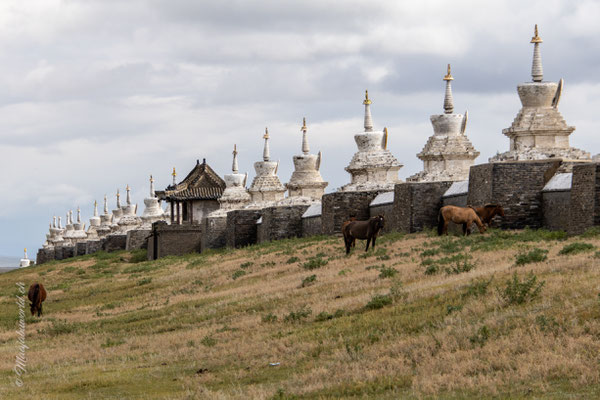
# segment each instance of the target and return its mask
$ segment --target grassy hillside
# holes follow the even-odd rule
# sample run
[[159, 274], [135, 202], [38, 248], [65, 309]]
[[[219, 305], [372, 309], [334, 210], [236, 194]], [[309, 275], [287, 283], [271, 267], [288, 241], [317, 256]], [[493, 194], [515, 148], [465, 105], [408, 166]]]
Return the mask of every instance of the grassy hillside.
[[[282, 241], [235, 250], [216, 251], [146, 262], [143, 253], [103, 253], [0, 274], [0, 388], [0, 399], [164, 398], [209, 399], [465, 398], [600, 398], [600, 235], [595, 232], [567, 239], [564, 234], [541, 231], [492, 232], [481, 236], [438, 238], [425, 233], [412, 235], [389, 234], [381, 238], [375, 252], [364, 253], [362, 241], [352, 255], [345, 257], [341, 238], [325, 237]], [[18, 311], [14, 299], [17, 281], [44, 283], [49, 292], [42, 318], [27, 317], [28, 373], [22, 388], [15, 387], [13, 368], [17, 347], [15, 328]]]

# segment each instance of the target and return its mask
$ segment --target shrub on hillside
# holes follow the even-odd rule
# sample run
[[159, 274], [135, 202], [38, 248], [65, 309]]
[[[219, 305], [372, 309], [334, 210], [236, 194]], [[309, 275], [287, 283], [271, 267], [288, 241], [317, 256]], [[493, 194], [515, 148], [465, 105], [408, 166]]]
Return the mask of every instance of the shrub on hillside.
[[287, 322], [293, 323], [300, 322], [304, 320], [312, 313], [311, 309], [305, 306], [300, 309], [296, 311], [292, 311], [287, 315], [284, 317], [284, 321]]
[[516, 255], [516, 265], [524, 265], [530, 263], [541, 262], [546, 260], [548, 251], [544, 249], [535, 248], [527, 253], [520, 253]]
[[532, 300], [538, 296], [546, 281], [538, 282], [537, 276], [531, 272], [522, 282], [515, 271], [512, 278], [506, 281], [506, 285], [503, 290], [498, 289], [500, 295], [507, 304], [522, 304]]
[[370, 310], [379, 309], [391, 304], [392, 304], [393, 300], [391, 295], [387, 294], [389, 295], [377, 295], [373, 296], [371, 300], [366, 304], [365, 308]]
[[247, 271], [239, 269], [241, 270], [236, 270], [232, 275], [232, 279], [235, 280], [238, 278], [243, 276], [246, 275], [246, 272]]
[[317, 278], [317, 276], [313, 274], [313, 275], [307, 277], [302, 280], [301, 287], [306, 287], [314, 284]]
[[328, 261], [322, 258], [317, 255], [317, 256], [311, 258], [304, 263], [302, 265], [303, 268], [309, 270], [313, 270], [321, 267], [327, 265]]
[[565, 246], [560, 250], [558, 254], [562, 255], [566, 255], [577, 254], [583, 252], [594, 250], [596, 247], [593, 245], [588, 243], [582, 242], [575, 242]]

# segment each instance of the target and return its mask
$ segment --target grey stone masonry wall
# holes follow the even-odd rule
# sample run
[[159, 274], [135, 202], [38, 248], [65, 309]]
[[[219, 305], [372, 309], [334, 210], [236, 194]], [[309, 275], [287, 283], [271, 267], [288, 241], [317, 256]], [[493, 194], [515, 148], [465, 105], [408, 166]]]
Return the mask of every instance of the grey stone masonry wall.
[[393, 223], [392, 229], [407, 233], [417, 232], [437, 226], [438, 216], [439, 210], [442, 205], [442, 196], [454, 182], [448, 181], [442, 182], [426, 182], [416, 183], [408, 182], [395, 185], [394, 206], [395, 221]]
[[497, 217], [494, 221], [494, 225], [504, 229], [521, 229], [527, 226], [534, 228], [540, 228], [543, 223], [543, 217], [542, 190], [546, 184], [561, 166], [562, 159], [547, 159], [549, 160], [522, 161], [491, 163], [473, 166], [470, 170], [467, 204], [474, 206], [480, 206], [490, 203], [499, 204], [504, 208], [505, 218]]
[[302, 218], [302, 236], [305, 237], [318, 235], [322, 235], [322, 230], [321, 215], [317, 216], [305, 218]]
[[227, 223], [226, 242], [228, 247], [236, 248], [246, 246], [257, 243], [257, 226], [256, 221], [260, 218], [262, 210], [235, 210], [227, 213]]
[[444, 206], [448, 205], [452, 205], [460, 207], [466, 207], [467, 205], [467, 199], [468, 195], [466, 194], [462, 194], [460, 195], [444, 197], [442, 199], [442, 205]]
[[549, 191], [542, 193], [543, 207], [543, 227], [550, 230], [563, 230], [567, 231], [569, 229], [570, 211], [570, 201], [571, 195], [570, 191]]
[[109, 235], [102, 240], [102, 250], [108, 252], [112, 252], [126, 249], [126, 245], [127, 235], [125, 234], [116, 234], [112, 235]]
[[383, 228], [382, 233], [386, 233], [393, 230], [395, 218], [394, 213], [394, 206], [392, 202], [388, 204], [383, 204], [372, 206], [370, 208], [370, 217], [381, 215], [385, 216], [384, 217], [385, 223]]
[[55, 252], [54, 248], [47, 249], [41, 248], [40, 250], [39, 248], [36, 258], [36, 264], [42, 264], [51, 261], [55, 260]]
[[148, 259], [155, 259], [171, 255], [182, 255], [197, 252], [201, 252], [201, 242], [202, 226], [194, 224], [168, 225], [165, 222], [161, 221], [153, 224], [148, 240]]
[[220, 216], [218, 217], [209, 217], [204, 220], [204, 227], [202, 235], [202, 249], [215, 248], [221, 248], [226, 246], [227, 218], [227, 216]]
[[353, 216], [358, 220], [367, 220], [370, 216], [370, 204], [378, 194], [390, 190], [378, 190], [376, 191], [336, 192], [323, 195], [322, 200], [322, 233], [329, 235], [340, 233], [342, 224]]
[[570, 203], [570, 216], [568, 230], [568, 234], [579, 234], [584, 232], [589, 228], [600, 223], [600, 164], [596, 163], [574, 165], [573, 170]]
[[307, 205], [295, 205], [293, 206], [283, 206], [269, 207], [262, 210], [262, 222], [257, 228], [257, 239], [258, 243], [289, 238], [302, 236], [302, 216], [309, 206]]
[[102, 248], [102, 244], [101, 240], [91, 240], [86, 242], [86, 254], [92, 254], [98, 251]]
[[82, 256], [86, 254], [86, 242], [78, 242], [74, 247], [74, 256]]
[[127, 233], [126, 246], [126, 250], [130, 251], [133, 250], [143, 249], [147, 249], [148, 241], [148, 237], [150, 236], [151, 230], [146, 229], [144, 230], [132, 230]]
[[55, 259], [58, 260], [62, 260], [73, 257], [74, 253], [74, 246], [70, 245], [68, 246], [59, 246], [55, 247]]

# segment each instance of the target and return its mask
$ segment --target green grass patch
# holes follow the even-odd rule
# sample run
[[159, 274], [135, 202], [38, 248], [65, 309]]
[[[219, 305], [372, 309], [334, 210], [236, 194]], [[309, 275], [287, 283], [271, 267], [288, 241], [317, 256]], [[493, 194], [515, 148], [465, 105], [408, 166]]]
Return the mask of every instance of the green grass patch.
[[302, 268], [303, 268], [307, 270], [312, 270], [320, 268], [328, 264], [328, 261], [317, 255], [317, 256], [311, 258], [302, 264]]
[[370, 310], [380, 309], [384, 307], [393, 303], [393, 299], [391, 295], [387, 294], [388, 295], [378, 295], [380, 294], [373, 296], [369, 302], [365, 305], [365, 309]]
[[563, 255], [571, 255], [580, 253], [594, 250], [596, 247], [593, 245], [588, 243], [582, 242], [575, 242], [569, 244], [565, 246], [560, 250], [558, 254]]
[[538, 248], [534, 248], [534, 249], [527, 252], [520, 253], [515, 256], [516, 260], [516, 265], [519, 266], [524, 265], [529, 263], [533, 263], [545, 261], [547, 257], [548, 250]]
[[518, 304], [522, 304], [531, 301], [537, 297], [545, 283], [544, 281], [538, 283], [538, 279], [536, 275], [531, 272], [528, 276], [521, 281], [515, 271], [511, 279], [507, 280], [503, 289], [498, 288], [498, 292], [507, 305]]
[[305, 287], [313, 285], [316, 281], [317, 280], [317, 276], [314, 274], [304, 278], [301, 283], [301, 287]]
[[284, 317], [284, 322], [293, 323], [298, 323], [303, 321], [307, 319], [310, 314], [313, 313], [311, 309], [305, 306], [300, 309], [295, 311], [292, 311]]
[[236, 270], [232, 275], [232, 279], [235, 280], [247, 274], [248, 273], [244, 270], [240, 269], [241, 270]]
[[295, 263], [300, 261], [300, 258], [296, 256], [293, 256], [289, 258], [286, 262], [288, 264], [290, 264]]

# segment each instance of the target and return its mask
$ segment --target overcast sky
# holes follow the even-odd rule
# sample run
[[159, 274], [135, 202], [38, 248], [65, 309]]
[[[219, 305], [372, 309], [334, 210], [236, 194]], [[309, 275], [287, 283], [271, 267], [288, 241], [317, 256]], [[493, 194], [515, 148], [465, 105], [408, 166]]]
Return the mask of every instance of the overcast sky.
[[91, 216], [93, 201], [109, 194], [109, 208], [115, 208], [114, 192], [131, 184], [133, 197], [142, 210], [150, 173], [155, 176], [158, 189], [170, 184], [173, 165], [182, 179], [202, 157], [221, 175], [230, 172], [232, 144], [238, 145], [240, 170], [254, 176], [253, 163], [261, 158], [265, 125], [269, 127], [272, 159], [280, 159], [279, 177], [286, 183], [292, 172], [292, 156], [300, 153], [302, 116], [307, 118], [311, 152], [324, 151], [321, 172], [331, 191], [350, 181], [344, 169], [357, 149], [352, 136], [362, 130], [364, 89], [369, 89], [375, 129], [389, 128], [389, 148], [404, 166], [399, 173], [403, 179], [423, 169], [416, 156], [432, 133], [429, 115], [442, 113], [446, 64], [452, 63], [455, 112], [469, 111], [468, 137], [481, 154], [475, 163], [484, 163], [498, 151], [508, 151], [509, 141], [500, 131], [510, 126], [520, 107], [515, 85], [530, 80], [533, 26], [539, 24], [545, 80], [566, 79], [560, 109], [568, 124], [577, 128], [570, 138], [572, 146], [599, 154], [600, 104], [600, 4], [593, 1], [334, 1], [200, 1], [196, 0], [134, 1], [1, 1], [0, 6], [0, 184], [3, 194], [0, 199], [0, 255], [20, 256], [26, 245], [32, 254], [42, 245], [51, 217], [81, 206], [85, 221]]

